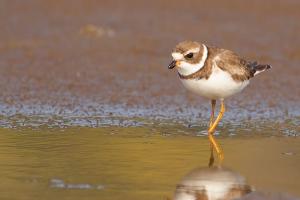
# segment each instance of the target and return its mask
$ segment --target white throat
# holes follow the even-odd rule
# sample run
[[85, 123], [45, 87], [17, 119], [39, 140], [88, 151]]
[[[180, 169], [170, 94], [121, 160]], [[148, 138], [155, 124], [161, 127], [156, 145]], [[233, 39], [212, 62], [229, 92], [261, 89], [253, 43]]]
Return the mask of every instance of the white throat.
[[208, 51], [207, 47], [203, 44], [202, 43], [203, 48], [203, 52], [202, 57], [199, 63], [193, 64], [188, 63], [184, 61], [182, 61], [180, 62], [180, 66], [177, 68], [179, 73], [182, 75], [186, 76], [194, 73], [201, 69], [204, 65], [208, 55]]

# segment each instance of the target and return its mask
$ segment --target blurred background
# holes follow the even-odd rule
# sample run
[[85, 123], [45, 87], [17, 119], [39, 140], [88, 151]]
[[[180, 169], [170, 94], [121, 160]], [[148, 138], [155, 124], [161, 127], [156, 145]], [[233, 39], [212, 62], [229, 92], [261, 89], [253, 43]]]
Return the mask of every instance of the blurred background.
[[[0, 108], [1, 142], [0, 153], [4, 164], [0, 167], [4, 181], [0, 189], [10, 191], [19, 188], [19, 194], [32, 195], [40, 198], [47, 190], [49, 199], [60, 195], [87, 198], [87, 193], [81, 193], [73, 190], [66, 194], [60, 190], [56, 193], [48, 188], [79, 188], [86, 187], [93, 191], [89, 199], [97, 196], [108, 184], [107, 199], [116, 191], [122, 192], [113, 198], [144, 199], [156, 199], [171, 196], [176, 184], [185, 173], [195, 167], [206, 164], [208, 153], [208, 143], [205, 137], [210, 109], [209, 101], [190, 93], [183, 88], [175, 71], [168, 70], [167, 66], [171, 60], [171, 52], [177, 43], [184, 40], [194, 40], [207, 45], [231, 49], [247, 59], [273, 65], [272, 70], [255, 77], [245, 91], [225, 101], [228, 108], [217, 134], [223, 139], [229, 153], [228, 162], [259, 186], [300, 195], [298, 182], [300, 162], [299, 154], [300, 96], [299, 78], [300, 48], [300, 2], [296, 0], [241, 1], [237, 0], [221, 1], [202, 0], [174, 1], [159, 0], [147, 1], [130, 0], [124, 1], [68, 0], [29, 0], [25, 1], [0, 0]], [[248, 159], [254, 152], [258, 155], [247, 161], [241, 153], [235, 152], [233, 144], [244, 148], [239, 139], [230, 142], [231, 137], [253, 138], [248, 143]], [[131, 196], [125, 196], [127, 191], [141, 191]], [[259, 170], [252, 163], [260, 163], [264, 168]], [[269, 165], [275, 166], [281, 163], [268, 174]], [[191, 145], [188, 149], [182, 141], [188, 141]], [[133, 161], [136, 167], [127, 173]], [[143, 187], [146, 180], [151, 180], [148, 186]], [[131, 156], [137, 152], [141, 153], [139, 157]], [[278, 179], [272, 178], [273, 173], [278, 174]], [[0, 193], [8, 198], [11, 193]], [[164, 151], [166, 157], [161, 155], [161, 147]], [[270, 153], [265, 156], [261, 155], [265, 151]], [[278, 140], [284, 140], [281, 146]], [[87, 185], [75, 185], [79, 182]], [[159, 174], [153, 175], [153, 170]], [[110, 178], [115, 173], [115, 179]], [[165, 138], [175, 139], [170, 141]]]
[[[74, 125], [95, 126], [108, 124], [123, 125], [148, 124], [142, 119], [162, 120], [189, 125], [194, 125], [207, 118], [209, 111], [208, 101], [186, 91], [181, 84], [175, 71], [166, 70], [171, 58], [170, 53], [177, 43], [183, 40], [195, 40], [209, 45], [230, 49], [237, 52], [243, 57], [272, 65], [272, 70], [255, 78], [246, 90], [227, 101], [229, 111], [223, 121], [232, 123], [244, 120], [248, 123], [255, 121], [257, 126], [263, 119], [273, 122], [268, 128], [275, 128], [284, 134], [297, 135], [299, 120], [299, 102], [300, 93], [298, 77], [299, 76], [300, 42], [298, 38], [300, 29], [298, 21], [300, 5], [298, 1], [254, 1], [248, 2], [233, 0], [225, 2], [213, 1], [155, 1], [151, 2], [139, 1], [71, 1], [29, 1], [24, 2], [16, 1], [0, 1], [0, 23], [2, 28], [0, 50], [0, 70], [1, 90], [0, 103], [2, 119], [0, 121], [3, 126], [12, 126], [24, 124], [38, 126], [44, 124], [59, 126], [60, 120], [65, 125]], [[24, 118], [32, 114], [40, 116], [34, 120]], [[140, 118], [137, 122], [130, 119]], [[111, 116], [119, 119], [111, 120]]]

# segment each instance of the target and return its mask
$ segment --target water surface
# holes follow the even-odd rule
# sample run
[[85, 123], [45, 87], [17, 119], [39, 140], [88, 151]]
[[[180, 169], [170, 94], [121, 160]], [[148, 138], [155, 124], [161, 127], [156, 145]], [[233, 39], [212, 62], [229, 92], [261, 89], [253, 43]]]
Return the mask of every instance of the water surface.
[[[6, 199], [102, 199], [161, 199], [172, 198], [177, 185], [184, 176], [196, 168], [208, 166], [209, 150], [207, 137], [177, 136], [167, 135], [144, 128], [70, 128], [68, 129], [45, 129], [33, 131], [29, 130], [15, 130], [1, 129], [0, 134], [1, 145], [0, 150], [1, 163], [0, 168], [0, 175], [2, 180], [0, 186], [0, 199]], [[300, 153], [299, 138], [267, 137], [248, 137], [219, 138], [225, 150], [225, 165], [247, 179], [249, 185], [253, 186], [256, 190], [260, 190], [289, 193], [296, 196], [300, 196], [299, 190], [300, 186], [299, 181]]]
[[300, 94], [299, 79], [300, 47], [299, 0], [275, 0], [246, 2], [231, 0], [225, 2], [208, 0], [198, 1], [161, 1], [155, 0], [150, 2], [133, 0], [124, 1], [82, 1], [26, 0], [28, 1], [0, 1], [0, 127], [0, 177], [0, 199], [129, 199], [162, 199], [171, 198], [183, 177], [194, 169], [207, 166], [209, 151], [206, 133], [210, 109], [209, 101], [189, 93], [183, 88], [175, 72], [167, 69], [173, 47], [182, 40], [195, 40], [209, 45], [230, 49], [249, 59], [272, 65], [272, 69], [255, 77], [243, 92], [226, 100], [227, 111], [216, 133], [225, 150], [225, 166], [244, 177], [248, 184], [260, 190], [289, 193], [300, 197], [299, 173], [300, 165], [299, 139], [300, 129]]

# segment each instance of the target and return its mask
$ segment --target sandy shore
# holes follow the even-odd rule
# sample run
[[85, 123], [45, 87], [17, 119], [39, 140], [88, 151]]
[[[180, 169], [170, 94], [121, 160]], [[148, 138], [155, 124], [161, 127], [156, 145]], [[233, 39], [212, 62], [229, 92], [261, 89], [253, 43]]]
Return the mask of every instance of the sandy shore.
[[209, 151], [206, 133], [210, 107], [207, 100], [189, 93], [183, 88], [175, 72], [166, 69], [171, 59], [170, 53], [175, 45], [182, 40], [195, 40], [206, 44], [234, 50], [247, 59], [273, 65], [271, 70], [254, 78], [246, 90], [226, 101], [227, 111], [223, 120], [216, 133], [225, 150], [225, 166], [245, 177], [249, 184], [260, 190], [289, 193], [300, 197], [300, 156], [299, 142], [300, 126], [299, 86], [300, 34], [300, 2], [293, 0], [241, 1], [233, 0], [225, 1], [165, 1], [155, 0], [150, 2], [133, 0], [123, 1], [74, 0], [70, 1], [36, 0], [21, 1], [0, 1], [0, 162], [0, 175], [2, 179], [0, 186], [0, 199], [126, 199], [165, 199], [173, 196], [176, 186], [183, 176], [195, 168], [207, 166]]
[[187, 121], [194, 125], [201, 121], [207, 120], [209, 105], [206, 100], [189, 93], [183, 88], [175, 72], [166, 69], [171, 58], [170, 53], [176, 43], [185, 39], [195, 40], [211, 45], [231, 49], [251, 60], [255, 60], [273, 65], [272, 70], [255, 78], [245, 91], [227, 101], [228, 110], [223, 121], [230, 123], [239, 123], [246, 120], [258, 123], [264, 121], [276, 123], [289, 134], [293, 135], [299, 133], [299, 98], [300, 94], [298, 77], [299, 71], [299, 24], [296, 19], [300, 17], [298, 12], [299, 2], [293, 1], [251, 1], [250, 4], [233, 0], [224, 2], [214, 1], [188, 1], [183, 6], [181, 1], [158, 1], [144, 2], [131, 0], [124, 3], [120, 1], [84, 1], [76, 0], [71, 3], [67, 1], [38, 1], [31, 0], [24, 2], [6, 1], [1, 3], [0, 22], [2, 29], [0, 36], [0, 107], [2, 118], [1, 125], [15, 126], [14, 120], [25, 123], [29, 116], [43, 116], [47, 118], [26, 123], [30, 125], [61, 124], [61, 118], [71, 126], [80, 121], [83, 126], [95, 126], [88, 120], [81, 120], [85, 117], [122, 117], [173, 120], [188, 125]]

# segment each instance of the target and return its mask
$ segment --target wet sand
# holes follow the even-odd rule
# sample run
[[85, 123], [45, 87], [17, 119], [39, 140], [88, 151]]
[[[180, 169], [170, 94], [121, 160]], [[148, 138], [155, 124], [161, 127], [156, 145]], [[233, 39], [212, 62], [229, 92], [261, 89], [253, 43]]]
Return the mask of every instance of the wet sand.
[[[176, 187], [184, 176], [196, 168], [207, 167], [209, 155], [209, 147], [207, 138], [203, 137], [179, 136], [167, 136], [142, 128], [89, 128], [73, 129], [56, 130], [24, 131], [0, 129], [0, 136], [1, 143], [0, 150], [1, 163], [0, 168], [1, 186], [0, 199], [104, 199], [164, 199], [173, 197]], [[282, 137], [256, 138], [235, 137], [219, 139], [225, 150], [225, 166], [244, 177], [249, 185], [259, 191], [283, 192], [299, 197], [300, 179], [299, 169], [300, 157], [299, 138]]]
[[207, 100], [189, 93], [183, 87], [174, 71], [167, 70], [167, 66], [171, 58], [170, 53], [175, 44], [186, 39], [195, 40], [211, 45], [231, 49], [251, 60], [255, 60], [273, 65], [273, 69], [253, 79], [249, 87], [240, 94], [227, 100], [228, 109], [223, 122], [238, 124], [245, 121], [262, 129], [267, 126], [285, 135], [299, 135], [299, 100], [300, 94], [298, 77], [299, 73], [300, 45], [298, 37], [300, 28], [298, 23], [300, 3], [296, 1], [252, 1], [248, 3], [233, 0], [224, 2], [214, 1], [190, 1], [183, 4], [179, 1], [159, 1], [143, 2], [131, 0], [125, 3], [120, 1], [84, 1], [76, 0], [71, 3], [67, 1], [38, 1], [30, 0], [25, 2], [1, 1], [0, 24], [3, 28], [0, 34], [0, 90], [1, 126], [11, 127], [20, 126], [72, 126], [76, 125], [93, 126], [117, 125], [122, 126], [136, 126], [131, 118], [138, 118], [138, 124], [147, 124], [144, 119], [154, 121], [187, 125], [197, 125], [208, 120], [209, 105]]
[[208, 100], [189, 93], [182, 86], [175, 71], [168, 70], [172, 48], [180, 41], [189, 39], [232, 50], [249, 59], [273, 65], [272, 70], [255, 77], [245, 91], [226, 100], [227, 111], [216, 133], [225, 150], [225, 166], [240, 174], [259, 190], [289, 193], [300, 197], [299, 187], [300, 152], [299, 148], [300, 120], [300, 91], [299, 86], [300, 36], [300, 4], [297, 0], [240, 1], [234, 0], [224, 1], [160, 1], [156, 0], [149, 2], [133, 0], [123, 1], [92, 1], [76, 0], [71, 1], [29, 0], [25, 2], [9, 1], [0, 1], [0, 141], [1, 175], [0, 192], [1, 199], [118, 199], [165, 199], [174, 195], [176, 186], [184, 176], [194, 169], [207, 166], [209, 151], [206, 133], [210, 107]]

